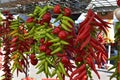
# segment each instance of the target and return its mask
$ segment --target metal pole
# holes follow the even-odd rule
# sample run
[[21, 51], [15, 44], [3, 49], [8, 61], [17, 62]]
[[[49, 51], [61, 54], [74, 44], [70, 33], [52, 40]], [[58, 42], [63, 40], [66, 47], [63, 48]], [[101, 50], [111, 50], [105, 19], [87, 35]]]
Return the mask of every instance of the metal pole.
[[[108, 58], [110, 58], [111, 52], [111, 46], [112, 45], [108, 44]], [[108, 60], [108, 65], [110, 65], [110, 60]]]

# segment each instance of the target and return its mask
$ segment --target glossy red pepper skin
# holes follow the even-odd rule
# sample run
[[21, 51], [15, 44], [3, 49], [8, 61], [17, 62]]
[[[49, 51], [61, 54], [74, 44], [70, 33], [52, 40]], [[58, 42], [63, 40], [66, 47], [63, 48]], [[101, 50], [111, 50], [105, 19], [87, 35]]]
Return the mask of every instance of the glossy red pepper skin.
[[71, 16], [72, 11], [71, 10], [70, 8], [64, 8], [64, 15], [67, 16]]
[[44, 14], [42, 18], [43, 21], [49, 23], [51, 19], [51, 15], [50, 12], [48, 12]]
[[36, 59], [32, 60], [30, 60], [30, 61], [32, 65], [36, 65], [38, 62], [38, 60]]
[[56, 14], [60, 14], [61, 12], [61, 8], [59, 4], [58, 4], [54, 6], [53, 12]]
[[61, 30], [58, 34], [58, 36], [59, 38], [64, 40], [65, 39], [67, 38], [67, 33], [63, 30]]
[[86, 39], [81, 45], [80, 50], [82, 50], [89, 42], [91, 38], [90, 34]]
[[32, 17], [29, 18], [25, 21], [28, 23], [34, 22], [34, 18]]
[[55, 30], [52, 31], [53, 34], [57, 34], [61, 31], [60, 28], [61, 27], [57, 27], [53, 29]]
[[45, 40], [44, 38], [41, 38], [40, 41], [41, 44], [43, 44]]
[[40, 49], [39, 47], [40, 51], [41, 51], [45, 52], [47, 48], [46, 45], [40, 45]]
[[36, 57], [34, 53], [33, 53], [29, 56], [31, 60], [35, 59]]
[[80, 79], [85, 80], [82, 78], [85, 78], [83, 77], [87, 75], [87, 72], [85, 68], [83, 71], [78, 74], [80, 75], [75, 76], [73, 80], [79, 80], [77, 79], [82, 80]]
[[69, 61], [67, 57], [65, 56], [62, 57], [62, 62], [63, 64], [67, 64]]
[[85, 70], [86, 64], [82, 64], [80, 67], [73, 71], [71, 75], [70, 76], [70, 80], [72, 80], [72, 77], [76, 74]]
[[95, 72], [99, 79], [100, 79], [100, 76], [96, 69], [96, 68], [93, 61], [92, 56], [89, 55], [89, 57], [87, 57], [87, 62], [88, 64], [94, 72]]
[[46, 53], [47, 55], [51, 55], [52, 50], [50, 49], [46, 49]]

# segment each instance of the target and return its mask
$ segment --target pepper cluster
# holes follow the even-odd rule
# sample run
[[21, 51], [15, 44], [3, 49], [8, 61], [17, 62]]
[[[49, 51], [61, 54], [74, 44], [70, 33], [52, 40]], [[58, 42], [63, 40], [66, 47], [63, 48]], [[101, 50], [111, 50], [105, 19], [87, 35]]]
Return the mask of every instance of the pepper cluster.
[[[51, 6], [45, 6], [42, 8], [38, 6], [36, 6], [35, 11], [34, 9], [33, 13], [29, 14], [29, 18], [25, 21], [20, 18], [15, 19], [11, 20], [11, 21], [9, 25], [9, 29], [3, 29], [4, 30], [9, 30], [7, 31], [0, 32], [1, 33], [0, 37], [4, 38], [5, 37], [1, 37], [6, 33], [9, 36], [8, 41], [3, 39], [8, 48], [5, 48], [5, 51], [9, 50], [9, 54], [5, 56], [9, 59], [8, 62], [11, 61], [13, 62], [12, 67], [10, 71], [14, 72], [16, 69], [18, 75], [18, 72], [26, 73], [25, 74], [26, 79], [30, 77], [28, 75], [28, 71], [29, 63], [30, 63], [35, 66], [38, 70], [39, 71], [35, 74], [41, 74], [39, 73], [44, 72], [47, 78], [51, 77], [56, 76], [61, 80], [65, 80], [66, 75], [67, 76], [72, 80], [80, 80], [78, 79], [84, 80], [88, 80], [88, 74], [90, 78], [91, 76], [91, 70], [93, 70], [97, 75], [99, 79], [100, 77], [95, 67], [94, 61], [95, 62], [96, 62], [99, 68], [102, 66], [102, 63], [106, 63], [107, 58], [107, 54], [106, 50], [104, 46], [99, 40], [97, 35], [103, 31], [106, 35], [107, 29], [108, 27], [106, 22], [105, 22], [101, 19], [90, 9], [87, 14], [86, 18], [81, 24], [80, 22], [80, 26], [78, 29], [78, 34], [76, 34], [75, 29], [74, 22], [70, 17], [72, 12], [71, 11], [68, 7], [63, 7], [58, 4], [59, 5]], [[54, 22], [51, 22], [52, 17], [51, 13], [52, 14], [58, 15]], [[55, 27], [54, 23], [58, 23], [60, 25], [56, 26]], [[2, 28], [3, 27], [0, 27], [1, 30]]]

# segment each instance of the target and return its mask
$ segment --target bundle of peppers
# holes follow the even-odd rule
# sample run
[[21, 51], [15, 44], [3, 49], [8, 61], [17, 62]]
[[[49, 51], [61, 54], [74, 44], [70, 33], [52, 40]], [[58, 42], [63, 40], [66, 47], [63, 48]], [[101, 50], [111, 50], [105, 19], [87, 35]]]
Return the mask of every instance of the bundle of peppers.
[[[25, 77], [29, 77], [28, 70], [29, 64], [31, 64], [35, 66], [38, 70], [37, 74], [44, 72], [47, 78], [55, 76], [59, 78], [59, 80], [65, 80], [66, 76], [70, 78], [70, 80], [87, 80], [89, 75], [90, 78], [91, 76], [91, 70], [93, 70], [97, 75], [99, 79], [100, 77], [97, 71], [94, 62], [95, 64], [95, 61], [99, 68], [102, 66], [102, 63], [106, 63], [107, 59], [107, 52], [104, 46], [99, 40], [98, 35], [103, 31], [106, 35], [107, 29], [108, 27], [106, 22], [105, 22], [101, 19], [90, 9], [87, 14], [86, 18], [81, 24], [80, 22], [80, 26], [78, 29], [78, 34], [76, 34], [74, 23], [74, 21], [70, 18], [71, 14], [71, 10], [67, 7], [63, 7], [58, 4], [54, 6], [45, 6], [42, 8], [38, 6], [36, 6], [35, 11], [34, 9], [33, 13], [29, 14], [29, 18], [25, 21], [18, 17], [17, 19], [11, 19], [9, 23], [9, 28], [7, 29], [1, 29], [4, 27], [0, 27], [0, 38], [1, 40], [7, 48], [5, 48], [6, 53], [7, 51], [7, 56], [5, 53], [5, 59], [7, 63], [10, 62], [14, 62], [10, 64], [12, 65], [11, 69], [7, 68], [9, 67], [3, 66], [9, 70], [10, 77], [9, 75], [5, 75], [5, 79], [3, 80], [11, 80], [12, 76], [10, 72], [15, 72], [13, 71], [17, 70], [17, 75], [19, 71], [20, 72], [25, 73]], [[54, 22], [51, 22], [53, 12], [57, 17]], [[56, 26], [55, 27], [54, 23], [58, 23], [60, 25]], [[7, 79], [7, 76], [11, 78]], [[8, 36], [10, 38], [5, 38]], [[9, 31], [4, 31], [4, 30], [8, 30]], [[5, 35], [7, 36], [2, 36]]]
[[2, 67], [4, 67], [2, 69], [4, 72], [3, 76], [6, 77], [2, 80], [11, 80], [12, 79], [12, 75], [10, 67], [11, 62], [10, 64], [10, 53], [11, 55], [10, 46], [10, 35], [9, 37], [10, 31], [10, 22], [13, 18], [13, 17], [9, 12], [5, 12], [2, 14], [6, 15], [6, 18], [4, 19], [1, 18], [0, 22], [1, 20], [0, 27], [0, 31], [1, 29], [0, 34], [1, 34], [0, 37], [0, 45], [1, 43], [0, 47], [2, 47], [4, 52], [4, 54], [0, 49], [0, 55], [4, 55], [4, 57], [3, 62], [4, 62]]

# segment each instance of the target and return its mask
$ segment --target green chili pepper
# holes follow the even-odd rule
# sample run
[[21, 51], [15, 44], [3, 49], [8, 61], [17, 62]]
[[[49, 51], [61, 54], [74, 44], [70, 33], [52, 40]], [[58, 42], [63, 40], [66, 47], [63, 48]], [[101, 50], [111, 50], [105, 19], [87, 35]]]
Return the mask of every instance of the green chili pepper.
[[59, 42], [52, 44], [52, 46], [60, 46], [62, 44]]
[[60, 43], [64, 45], [69, 45], [69, 43], [63, 40], [61, 40]]
[[61, 40], [58, 38], [56, 38], [49, 41], [54, 43], [55, 42], [59, 42]]
[[51, 54], [54, 54], [62, 50], [61, 46], [60, 48], [59, 46], [58, 48], [51, 52]]
[[54, 39], [52, 35], [48, 33], [46, 33], [46, 36], [51, 39]]
[[66, 75], [66, 71], [63, 64], [60, 62], [59, 61], [59, 65], [61, 69], [62, 73]]
[[54, 22], [54, 23], [61, 19], [63, 15], [64, 14], [59, 14], [55, 21]]
[[66, 20], [62, 20], [62, 23], [69, 27], [70, 28], [74, 27]]
[[71, 32], [71, 31], [65, 24], [61, 24], [61, 27], [65, 30], [69, 32]]
[[64, 16], [62, 18], [69, 21], [74, 23], [74, 22], [70, 17]]

